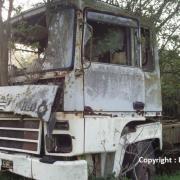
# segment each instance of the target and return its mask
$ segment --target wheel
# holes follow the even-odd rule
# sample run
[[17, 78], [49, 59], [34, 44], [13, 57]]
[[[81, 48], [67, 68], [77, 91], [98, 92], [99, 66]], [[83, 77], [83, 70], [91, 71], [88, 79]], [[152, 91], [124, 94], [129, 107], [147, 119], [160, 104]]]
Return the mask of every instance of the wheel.
[[141, 157], [145, 159], [154, 159], [154, 150], [152, 145], [150, 141], [143, 141], [145, 142], [141, 142], [131, 145], [127, 149], [127, 151], [125, 157], [124, 163], [127, 167], [128, 161], [129, 163], [129, 172], [127, 172], [127, 177], [131, 179], [132, 180], [154, 180], [155, 172], [155, 165], [142, 162], [139, 162], [139, 158]]

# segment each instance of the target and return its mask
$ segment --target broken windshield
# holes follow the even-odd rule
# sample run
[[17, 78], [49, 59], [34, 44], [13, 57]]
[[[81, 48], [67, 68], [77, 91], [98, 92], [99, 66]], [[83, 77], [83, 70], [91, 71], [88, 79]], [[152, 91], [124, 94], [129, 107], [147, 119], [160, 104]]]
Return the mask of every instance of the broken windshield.
[[137, 21], [132, 19], [106, 14], [95, 12], [87, 12], [87, 27], [91, 27], [85, 29], [84, 46], [84, 59], [87, 60], [98, 63], [106, 63], [110, 64], [134, 66], [138, 66], [138, 52], [136, 52], [136, 38], [138, 29], [138, 25]]
[[47, 22], [47, 16], [43, 13], [31, 17], [26, 20], [23, 20], [17, 23], [13, 26], [12, 43], [10, 58], [9, 63], [9, 71], [10, 75], [18, 75], [24, 73], [32, 73], [37, 72], [46, 71], [69, 68], [72, 67], [73, 52], [74, 28], [74, 21], [75, 15], [74, 9], [62, 9], [57, 12], [50, 14], [48, 24]]

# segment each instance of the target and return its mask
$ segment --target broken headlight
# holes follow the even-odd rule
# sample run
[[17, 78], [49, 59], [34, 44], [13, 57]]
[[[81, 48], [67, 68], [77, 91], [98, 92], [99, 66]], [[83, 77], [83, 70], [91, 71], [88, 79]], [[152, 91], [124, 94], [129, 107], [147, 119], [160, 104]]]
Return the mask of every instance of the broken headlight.
[[68, 153], [72, 152], [72, 137], [70, 135], [66, 134], [54, 134], [50, 137], [49, 138], [46, 134], [46, 148], [49, 154], [50, 153]]

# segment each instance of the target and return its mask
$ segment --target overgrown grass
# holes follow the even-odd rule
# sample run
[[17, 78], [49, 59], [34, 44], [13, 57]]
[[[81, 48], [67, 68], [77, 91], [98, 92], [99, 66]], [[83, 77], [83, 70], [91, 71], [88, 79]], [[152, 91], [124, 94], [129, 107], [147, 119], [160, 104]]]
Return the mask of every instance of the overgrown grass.
[[[160, 176], [157, 175], [154, 180], [180, 180], [180, 172], [178, 172], [172, 175], [160, 175], [162, 176], [158, 175]], [[106, 178], [98, 178], [92, 177], [88, 180], [115, 180], [117, 179], [113, 176], [110, 176]], [[128, 180], [128, 178], [122, 178], [124, 179], [120, 179], [123, 180]]]
[[[9, 173], [1, 173], [0, 176], [0, 180], [25, 180], [27, 179], [22, 177]], [[180, 180], [180, 172], [177, 173], [173, 174], [175, 175], [168, 175], [156, 176], [155, 180]], [[112, 176], [109, 176], [109, 177], [105, 179], [103, 178], [95, 178], [91, 177], [90, 180], [114, 180], [116, 179]], [[127, 180], [126, 178], [122, 180]]]
[[3, 172], [4, 173], [0, 173], [0, 180], [25, 180], [25, 178], [23, 177], [21, 177], [17, 175], [11, 173]]
[[174, 175], [168, 175], [158, 176], [154, 179], [157, 180], [180, 180], [180, 172], [177, 172], [179, 173], [175, 173]]

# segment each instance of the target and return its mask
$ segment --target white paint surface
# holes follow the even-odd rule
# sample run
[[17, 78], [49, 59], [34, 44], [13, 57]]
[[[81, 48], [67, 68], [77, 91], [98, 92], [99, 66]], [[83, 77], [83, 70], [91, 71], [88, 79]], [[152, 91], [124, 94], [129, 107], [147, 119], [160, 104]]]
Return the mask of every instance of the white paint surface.
[[[47, 122], [49, 120], [51, 113], [51, 109], [57, 92], [58, 86], [42, 85], [26, 85], [22, 86], [12, 86], [0, 87], [0, 111], [7, 112], [13, 112], [14, 114], [27, 115], [32, 116], [30, 117], [40, 118]], [[42, 115], [43, 116], [39, 115], [39, 112], [43, 112]]]

